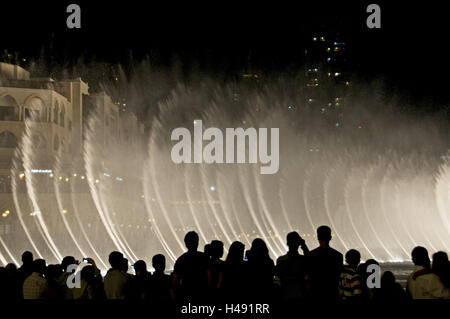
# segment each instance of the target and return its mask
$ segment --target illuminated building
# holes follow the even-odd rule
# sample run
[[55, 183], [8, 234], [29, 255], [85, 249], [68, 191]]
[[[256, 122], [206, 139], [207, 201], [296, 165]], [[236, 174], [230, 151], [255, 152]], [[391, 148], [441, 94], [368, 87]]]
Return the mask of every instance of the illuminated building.
[[333, 32], [321, 31], [312, 34], [307, 41], [308, 45], [305, 51], [305, 82], [306, 90], [305, 103], [326, 116], [333, 118], [333, 122], [338, 121], [342, 118], [346, 100], [351, 84], [349, 77], [348, 66], [348, 50], [346, 41], [337, 33]]
[[[104, 93], [89, 94], [89, 85], [79, 78], [59, 81], [49, 78], [33, 78], [28, 71], [17, 65], [0, 62], [0, 208], [9, 213], [1, 215], [6, 221], [14, 206], [12, 195], [12, 180], [14, 179], [18, 194], [26, 192], [25, 182], [27, 174], [33, 174], [39, 193], [53, 188], [55, 180], [65, 185], [59, 190], [63, 192], [70, 191], [70, 182], [76, 180], [85, 185], [87, 181], [83, 172], [83, 145], [88, 115], [95, 109], [99, 116], [101, 129], [96, 129], [96, 142], [100, 142], [107, 147], [113, 138], [118, 143], [122, 143], [132, 157], [133, 152], [144, 145], [144, 128], [133, 113], [121, 109]], [[33, 155], [33, 167], [26, 172], [21, 161], [14, 162], [17, 157], [17, 150], [24, 152], [27, 148]], [[56, 158], [60, 169], [57, 175], [53, 170], [55, 166]], [[87, 191], [85, 186], [82, 190]], [[28, 136], [27, 140], [22, 138]]]

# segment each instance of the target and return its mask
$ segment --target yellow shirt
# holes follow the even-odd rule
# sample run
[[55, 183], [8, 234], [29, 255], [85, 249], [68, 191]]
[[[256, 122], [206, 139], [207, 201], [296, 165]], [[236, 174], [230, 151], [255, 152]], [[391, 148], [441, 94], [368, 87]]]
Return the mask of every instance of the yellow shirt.
[[421, 266], [416, 266], [413, 273], [410, 274], [407, 281], [407, 290], [413, 299], [450, 299], [450, 290], [445, 287], [440, 280], [438, 276], [432, 273], [423, 274], [413, 279], [413, 274], [425, 268]]

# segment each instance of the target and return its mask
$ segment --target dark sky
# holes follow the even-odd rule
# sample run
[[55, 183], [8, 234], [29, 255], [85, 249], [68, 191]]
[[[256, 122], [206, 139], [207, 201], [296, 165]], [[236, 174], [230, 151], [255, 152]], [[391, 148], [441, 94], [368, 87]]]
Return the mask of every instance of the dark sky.
[[[247, 61], [250, 52], [252, 64], [267, 71], [283, 70], [301, 64], [306, 40], [319, 25], [340, 29], [348, 39], [354, 71], [368, 79], [381, 76], [400, 89], [425, 98], [434, 98], [441, 101], [449, 101], [448, 75], [450, 70], [449, 66], [447, 8], [442, 6], [441, 1], [414, 2], [410, 1], [274, 1], [265, 2], [253, 1], [214, 1], [187, 1], [179, 2], [165, 1], [155, 5], [153, 1], [33, 1], [27, 2], [11, 1], [2, 4], [0, 49], [19, 51], [23, 57], [37, 57], [42, 48], [50, 49], [55, 61], [65, 61], [77, 58], [81, 55], [109, 62], [126, 62], [131, 49], [137, 59], [150, 53], [157, 63], [168, 64], [176, 55], [183, 64], [231, 72], [247, 67]], [[78, 3], [82, 10], [82, 28], [69, 30], [66, 26], [66, 6], [70, 3]], [[374, 2], [381, 6], [382, 28], [377, 30], [366, 28], [366, 6]]]

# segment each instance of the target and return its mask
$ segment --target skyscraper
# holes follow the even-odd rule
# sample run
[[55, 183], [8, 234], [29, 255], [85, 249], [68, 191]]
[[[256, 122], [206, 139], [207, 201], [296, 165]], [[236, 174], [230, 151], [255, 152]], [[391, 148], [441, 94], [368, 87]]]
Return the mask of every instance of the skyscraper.
[[306, 102], [312, 109], [335, 121], [335, 125], [340, 126], [346, 104], [346, 98], [349, 94], [350, 82], [350, 78], [348, 52], [347, 44], [344, 38], [337, 32], [322, 30], [313, 32], [308, 41], [307, 49], [305, 51], [305, 70]]

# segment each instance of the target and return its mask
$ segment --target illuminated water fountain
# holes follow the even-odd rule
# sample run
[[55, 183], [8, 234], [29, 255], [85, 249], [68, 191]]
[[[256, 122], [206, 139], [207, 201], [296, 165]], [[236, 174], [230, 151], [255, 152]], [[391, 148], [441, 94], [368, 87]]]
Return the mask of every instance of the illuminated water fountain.
[[[131, 152], [118, 140], [107, 145], [102, 142], [100, 115], [96, 112], [90, 113], [84, 136], [84, 150], [81, 163], [66, 170], [61, 152], [56, 154], [47, 170], [35, 171], [42, 161], [41, 154], [32, 147], [30, 137], [40, 124], [29, 120], [15, 155], [15, 168], [11, 173], [15, 214], [7, 217], [15, 228], [10, 235], [0, 237], [0, 260], [19, 263], [21, 251], [29, 250], [53, 263], [67, 255], [94, 258], [102, 269], [107, 269], [107, 255], [112, 250], [121, 250], [131, 262], [141, 259], [150, 260], [155, 253], [165, 253], [170, 263], [184, 251], [183, 237], [187, 230], [197, 230], [202, 244], [216, 238], [222, 240], [227, 248], [236, 239], [248, 246], [255, 237], [266, 239], [272, 258], [286, 252], [285, 236], [288, 231], [297, 230], [312, 248], [316, 246], [315, 229], [323, 223], [333, 228], [333, 246], [342, 251], [353, 248], [361, 251], [363, 259], [372, 258], [383, 261], [409, 260], [409, 254], [414, 245], [424, 245], [432, 251], [450, 249], [450, 164], [448, 158], [448, 141], [437, 133], [432, 122], [417, 122], [400, 118], [398, 126], [390, 115], [374, 116], [363, 125], [351, 120], [364, 108], [348, 110], [348, 121], [339, 126], [315, 118], [305, 127], [310, 111], [297, 100], [295, 109], [292, 102], [268, 89], [263, 93], [249, 93], [245, 98], [245, 107], [241, 109], [231, 103], [229, 88], [215, 87], [213, 96], [194, 89], [186, 89], [180, 86], [174, 91], [169, 99], [160, 103], [158, 115], [152, 118], [146, 148]], [[204, 128], [280, 128], [280, 167], [276, 174], [261, 175], [259, 163], [229, 164], [174, 164], [170, 155], [174, 142], [170, 140], [172, 130], [178, 127], [192, 129], [194, 120], [202, 120]], [[48, 180], [46, 192], [38, 188], [44, 178]]]

